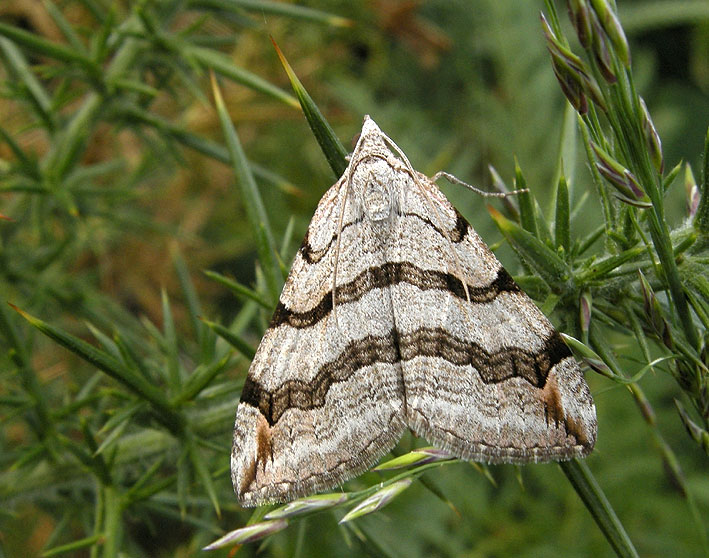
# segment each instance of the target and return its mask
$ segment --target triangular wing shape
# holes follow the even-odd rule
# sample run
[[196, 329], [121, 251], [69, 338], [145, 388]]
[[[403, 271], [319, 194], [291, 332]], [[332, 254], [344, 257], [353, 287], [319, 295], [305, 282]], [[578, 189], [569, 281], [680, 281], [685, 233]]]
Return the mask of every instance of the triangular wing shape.
[[[285, 501], [336, 485], [370, 467], [397, 442], [406, 426], [403, 409], [403, 386], [396, 342], [393, 332], [393, 313], [388, 285], [377, 286], [377, 270], [386, 264], [377, 231], [363, 215], [360, 203], [352, 199], [345, 176], [324, 195], [320, 202], [289, 274], [274, 315], [250, 367], [237, 411], [231, 460], [231, 471], [235, 491], [242, 505], [252, 506]], [[334, 313], [332, 289], [336, 258], [338, 263]], [[345, 197], [349, 198], [342, 212]]]
[[419, 173], [409, 181], [396, 224], [397, 249], [388, 259], [407, 263], [415, 280], [400, 281], [391, 288], [404, 379], [407, 422], [412, 430], [436, 446], [464, 459], [489, 462], [536, 462], [586, 456], [594, 446], [596, 435], [596, 415], [592, 397], [579, 367], [559, 334], [527, 295], [523, 293], [483, 241], [430, 180]]
[[291, 499], [334, 486], [368, 468], [394, 445], [406, 427], [460, 458], [492, 462], [528, 462], [584, 456], [594, 447], [596, 432], [595, 407], [581, 371], [565, 344], [546, 318], [516, 284], [470, 226], [429, 179], [413, 170], [402, 151], [366, 116], [361, 135], [344, 176], [321, 199], [285, 285], [276, 312], [251, 365], [237, 411], [231, 465], [234, 489], [242, 505], [250, 506]]

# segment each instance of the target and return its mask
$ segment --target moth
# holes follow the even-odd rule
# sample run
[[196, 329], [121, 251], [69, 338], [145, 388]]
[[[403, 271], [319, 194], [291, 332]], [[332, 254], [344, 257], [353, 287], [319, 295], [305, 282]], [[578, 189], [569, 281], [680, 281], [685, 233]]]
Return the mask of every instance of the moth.
[[397, 443], [406, 428], [460, 459], [493, 463], [529, 463], [585, 457], [594, 447], [597, 426], [595, 407], [582, 371], [557, 331], [507, 272], [479, 236], [428, 177], [414, 170], [403, 152], [367, 115], [346, 171], [320, 201], [293, 264], [272, 319], [250, 366], [236, 414], [230, 470], [236, 495], [243, 507], [285, 501], [334, 487], [368, 469]]

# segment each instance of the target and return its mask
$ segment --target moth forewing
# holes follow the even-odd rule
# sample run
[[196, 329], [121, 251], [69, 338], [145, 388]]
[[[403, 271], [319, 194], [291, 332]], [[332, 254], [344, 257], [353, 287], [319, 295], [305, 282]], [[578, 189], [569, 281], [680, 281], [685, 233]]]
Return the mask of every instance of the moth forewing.
[[442, 449], [467, 460], [519, 463], [568, 459], [588, 455], [596, 440], [595, 406], [581, 370], [558, 333], [531, 300], [523, 293], [478, 235], [430, 179], [416, 172], [402, 151], [367, 117], [344, 176], [322, 197], [292, 267], [271, 322], [252, 361], [237, 410], [231, 464], [235, 492], [244, 506], [286, 501], [335, 486], [367, 469], [392, 448], [407, 427]]

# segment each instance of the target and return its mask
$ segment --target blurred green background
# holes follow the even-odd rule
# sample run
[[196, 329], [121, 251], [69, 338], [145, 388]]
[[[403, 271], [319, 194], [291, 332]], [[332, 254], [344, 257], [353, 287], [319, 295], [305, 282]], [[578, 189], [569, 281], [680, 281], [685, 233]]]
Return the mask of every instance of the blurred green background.
[[[590, 188], [586, 158], [573, 146], [560, 146], [567, 104], [552, 73], [539, 19], [542, 2], [505, 0], [333, 1], [297, 3], [348, 19], [345, 26], [259, 10], [257, 1], [228, 17], [200, 17], [200, 2], [110, 2], [80, 0], [51, 3], [86, 41], [124, 20], [138, 5], [155, 5], [172, 16], [168, 30], [184, 30], [199, 22], [205, 46], [223, 51], [234, 64], [287, 91], [290, 87], [268, 36], [273, 37], [337, 134], [347, 146], [367, 113], [399, 144], [416, 169], [430, 175], [442, 169], [484, 189], [492, 187], [488, 164], [511, 186], [516, 158], [543, 210], [548, 210], [560, 148], [574, 203]], [[163, 324], [162, 288], [169, 294], [180, 344], [192, 344], [184, 297], [172, 259], [178, 250], [186, 263], [206, 317], [229, 324], [244, 306], [231, 292], [202, 275], [205, 269], [218, 271], [249, 285], [256, 282], [254, 236], [249, 228], [231, 167], [120, 115], [117, 102], [85, 141], [80, 164], [88, 166], [110, 161], [121, 164], [89, 180], [93, 186], [71, 203], [47, 192], [22, 192], [0, 175], [0, 213], [17, 221], [2, 222], [1, 297], [88, 340], [87, 321], [111, 335], [112, 327], [137, 328], [141, 319]], [[337, 527], [339, 515], [324, 513], [299, 522], [267, 540], [259, 555], [298, 556], [467, 556], [472, 557], [613, 556], [612, 549], [556, 464], [492, 468], [495, 487], [472, 467], [462, 463], [433, 470], [427, 477], [450, 502], [450, 506], [417, 483], [383, 511], [359, 520], [352, 528]], [[707, 457], [687, 436], [673, 404], [680, 391], [670, 377], [649, 373], [641, 383], [657, 415], [658, 427], [676, 455], [704, 523], [699, 528], [680, 489], [666, 475], [652, 435], [627, 390], [588, 371], [599, 417], [598, 444], [587, 462], [642, 556], [703, 556], [709, 505]], [[685, 159], [698, 172], [709, 115], [709, 1], [620, 0], [619, 15], [631, 44], [636, 85], [647, 103], [661, 137], [668, 168]], [[299, 109], [223, 77], [220, 81], [234, 125], [250, 160], [273, 175], [259, 175], [259, 185], [277, 240], [283, 236], [292, 218], [294, 230], [288, 254], [293, 254], [321, 195], [335, 180]], [[246, 524], [251, 512], [241, 511], [232, 495], [228, 470], [232, 417], [224, 415], [212, 429], [209, 462], [223, 512], [218, 519], [199, 484], [188, 479], [189, 511], [180, 510], [170, 482], [143, 505], [123, 510], [124, 556], [194, 556], [221, 532]], [[76, 476], [8, 495], [0, 513], [1, 552], [10, 557], [39, 556], [55, 528], [62, 527], [55, 547], [91, 533], [92, 481]], [[176, 126], [223, 145], [206, 71], [196, 71], [189, 59], [178, 61], [159, 42], [134, 79], [144, 78], [158, 93], [150, 98], [150, 110]], [[62, 410], [96, 374], [94, 369], [23, 324], [19, 326], [31, 350], [31, 361], [49, 409]], [[17, 401], [24, 389], [7, 353], [0, 363], [1, 469], [29, 469], [36, 464], [25, 452], [38, 441], [26, 407]], [[0, 127], [25, 151], [40, 159], [58, 143], [37, 121], [7, 67], [1, 65]], [[27, 59], [56, 100], [52, 107], [59, 119], [72, 113], [92, 87], [37, 53]], [[0, 3], [0, 22], [66, 45], [67, 40], [45, 3], [34, 0], [5, 0]], [[82, 440], [81, 421], [99, 422], [121, 409], [121, 397], [111, 391], [112, 379], [100, 378], [107, 407], [87, 405], [51, 416], [66, 437]], [[441, 188], [491, 246], [501, 239], [485, 209], [485, 201], [461, 188], [442, 183]], [[594, 193], [574, 223], [573, 236], [589, 232], [602, 222]], [[679, 225], [685, 213], [685, 194], [679, 182], [667, 194], [668, 220]], [[119, 474], [126, 487], [153, 463], [143, 455]], [[173, 479], [180, 452], [172, 447], [160, 467], [162, 478]], [[239, 385], [248, 364], [241, 360], [224, 373], [225, 384]], [[0, 140], [0, 171], [5, 172], [17, 155]], [[520, 270], [513, 253], [504, 247], [497, 253], [513, 274]], [[100, 26], [94, 14], [111, 7], [116, 21]], [[625, 347], [628, 374], [638, 371], [634, 347]], [[378, 475], [370, 472], [347, 486], [377, 483]], [[239, 391], [234, 387], [222, 394], [235, 411]], [[261, 332], [249, 328], [242, 335], [255, 347]], [[259, 554], [259, 543], [240, 548], [241, 556]], [[83, 548], [64, 555], [91, 556], [102, 553]], [[399, 448], [403, 452], [416, 442], [407, 434]], [[570, 37], [564, 3], [557, 4]], [[141, 429], [141, 424], [126, 426], [125, 435]]]

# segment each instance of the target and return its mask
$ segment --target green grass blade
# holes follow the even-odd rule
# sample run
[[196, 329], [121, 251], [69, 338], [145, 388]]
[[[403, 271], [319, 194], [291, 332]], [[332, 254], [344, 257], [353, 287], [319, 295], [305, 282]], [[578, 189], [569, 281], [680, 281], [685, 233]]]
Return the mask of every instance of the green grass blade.
[[204, 388], [208, 386], [217, 375], [222, 372], [231, 359], [231, 352], [217, 361], [205, 366], [201, 366], [194, 370], [185, 383], [182, 390], [176, 398], [170, 402], [174, 405], [179, 405], [186, 402], [192, 401]]
[[308, 122], [330, 166], [338, 178], [343, 174], [347, 166], [346, 157], [348, 153], [346, 149], [342, 144], [298, 78], [276, 43], [272, 40], [273, 44], [299, 101]]
[[76, 555], [76, 552], [82, 549], [90, 547], [102, 541], [103, 537], [102, 533], [94, 535], [77, 540], [70, 543], [55, 547], [44, 551], [41, 556], [44, 558], [51, 558], [65, 554]]
[[265, 208], [259, 191], [237, 134], [227, 111], [216, 80], [212, 74], [212, 88], [220, 121], [235, 173], [237, 184], [241, 192], [248, 219], [257, 241], [257, 250], [262, 267], [271, 300], [275, 302], [278, 298], [281, 286], [280, 273], [277, 264], [277, 248], [273, 238]]
[[189, 457], [195, 472], [198, 478], [206, 492], [218, 517], [222, 516], [215, 486], [211, 474], [203, 456], [203, 452], [198, 449], [196, 439], [190, 435], [186, 441], [188, 448]]
[[97, 349], [92, 345], [57, 328], [11, 305], [32, 325], [44, 334], [83, 359], [104, 372], [152, 404], [165, 424], [175, 428], [180, 428], [183, 420], [169, 406], [161, 391], [150, 383], [144, 378], [135, 374], [110, 355]]
[[47, 40], [35, 34], [5, 23], [0, 22], [0, 35], [4, 36], [11, 40], [17, 44], [37, 53], [59, 61], [71, 63], [76, 63], [85, 68], [95, 75], [99, 70], [90, 59], [82, 53], [75, 50]]
[[557, 184], [556, 199], [556, 206], [555, 225], [554, 229], [555, 235], [555, 244], [557, 248], [563, 248], [564, 254], [568, 256], [571, 244], [570, 237], [570, 216], [569, 193], [565, 177], [561, 175]]
[[14, 78], [20, 80], [26, 88], [32, 104], [35, 108], [39, 116], [49, 130], [54, 130], [56, 126], [56, 121], [52, 109], [52, 102], [44, 87], [31, 71], [24, 55], [14, 42], [4, 37], [0, 37], [0, 52], [3, 56], [6, 64], [11, 71]]
[[56, 7], [54, 2], [44, 0], [42, 5], [69, 43], [72, 49], [80, 53], [85, 55], [86, 51], [84, 45], [81, 41], [71, 25], [58, 7]]
[[584, 503], [616, 554], [620, 558], [638, 558], [638, 554], [631, 541], [602, 490], [596, 481], [587, 465], [583, 461], [575, 459], [567, 462], [560, 462], [559, 465]]
[[208, 8], [230, 11], [253, 11], [259, 14], [270, 14], [319, 23], [340, 27], [350, 27], [354, 24], [352, 20], [315, 9], [288, 3], [265, 0], [190, 0], [188, 4], [193, 8], [201, 9]]
[[204, 320], [204, 323], [208, 326], [218, 335], [226, 341], [240, 353], [250, 360], [252, 360], [256, 350], [239, 336], [233, 333], [225, 327], [215, 322]]
[[260, 77], [233, 64], [230, 58], [223, 54], [210, 49], [185, 44], [184, 56], [192, 59], [202, 66], [212, 70], [216, 73], [261, 93], [276, 99], [294, 108], [298, 107], [298, 102], [294, 97]]
[[240, 298], [253, 301], [260, 305], [263, 309], [272, 310], [273, 306], [267, 301], [257, 292], [245, 286], [240, 283], [217, 272], [206, 270], [204, 270], [205, 275], [231, 290], [234, 294]]

